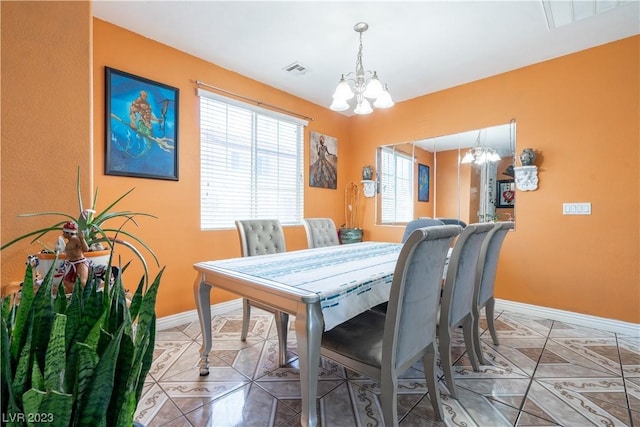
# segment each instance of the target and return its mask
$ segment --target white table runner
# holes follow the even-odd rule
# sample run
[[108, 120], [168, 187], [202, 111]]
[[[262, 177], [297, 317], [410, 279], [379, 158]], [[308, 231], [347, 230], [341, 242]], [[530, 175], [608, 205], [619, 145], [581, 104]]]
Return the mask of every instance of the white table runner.
[[270, 280], [281, 284], [295, 287], [316, 293], [320, 296], [324, 322], [324, 329], [328, 330], [372, 307], [388, 300], [396, 262], [402, 245], [394, 243], [374, 242], [364, 242], [352, 244], [273, 254], [208, 262], [204, 264], [231, 271]]

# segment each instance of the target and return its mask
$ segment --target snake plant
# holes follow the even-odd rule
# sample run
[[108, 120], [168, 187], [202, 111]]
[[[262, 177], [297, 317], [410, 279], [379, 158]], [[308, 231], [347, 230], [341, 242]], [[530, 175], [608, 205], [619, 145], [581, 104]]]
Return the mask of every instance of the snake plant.
[[70, 297], [65, 296], [62, 285], [54, 289], [52, 267], [36, 291], [31, 267], [27, 266], [19, 304], [12, 304], [8, 296], [3, 300], [1, 308], [1, 387], [3, 423], [9, 426], [45, 425], [52, 426], [131, 426], [146, 376], [151, 366], [155, 340], [155, 302], [164, 267], [149, 287], [145, 287], [146, 279], [142, 278], [130, 302], [126, 298], [121, 274], [117, 275], [112, 285], [100, 289], [100, 282], [92, 270], [84, 288], [77, 282]]

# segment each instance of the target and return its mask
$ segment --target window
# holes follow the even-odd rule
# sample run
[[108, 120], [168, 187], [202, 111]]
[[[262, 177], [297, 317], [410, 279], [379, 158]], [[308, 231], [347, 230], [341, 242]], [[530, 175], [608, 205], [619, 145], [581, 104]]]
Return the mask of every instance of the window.
[[380, 216], [382, 224], [401, 223], [412, 221], [414, 215], [413, 208], [413, 161], [411, 155], [396, 150], [392, 147], [381, 147], [379, 150], [379, 164], [378, 168], [379, 172], [381, 189], [380, 194]]
[[236, 219], [278, 218], [282, 224], [300, 224], [303, 214], [303, 129], [307, 122], [217, 95], [200, 89], [201, 169], [201, 229], [234, 228]]

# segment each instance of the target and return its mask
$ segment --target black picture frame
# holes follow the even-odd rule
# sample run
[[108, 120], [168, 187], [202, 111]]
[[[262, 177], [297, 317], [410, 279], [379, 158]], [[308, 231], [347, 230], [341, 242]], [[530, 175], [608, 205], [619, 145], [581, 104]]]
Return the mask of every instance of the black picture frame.
[[515, 204], [515, 187], [514, 180], [497, 180], [496, 203], [496, 208], [513, 208]]
[[430, 180], [430, 169], [428, 165], [418, 164], [418, 201], [423, 202], [429, 202]]
[[179, 89], [171, 86], [105, 66], [105, 174], [123, 176], [169, 180], [178, 181], [178, 123]]

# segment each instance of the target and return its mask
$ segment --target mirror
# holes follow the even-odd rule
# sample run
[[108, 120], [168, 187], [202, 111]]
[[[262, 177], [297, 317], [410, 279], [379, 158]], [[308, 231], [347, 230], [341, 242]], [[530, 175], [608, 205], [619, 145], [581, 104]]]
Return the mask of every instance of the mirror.
[[515, 190], [513, 178], [513, 170], [515, 151], [515, 119], [510, 123], [443, 136], [379, 147], [377, 155], [378, 162], [377, 166], [379, 182], [376, 211], [376, 224], [383, 225], [403, 224], [412, 219], [422, 217], [455, 218], [468, 223], [495, 221], [515, 220]]

